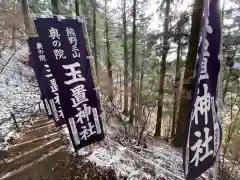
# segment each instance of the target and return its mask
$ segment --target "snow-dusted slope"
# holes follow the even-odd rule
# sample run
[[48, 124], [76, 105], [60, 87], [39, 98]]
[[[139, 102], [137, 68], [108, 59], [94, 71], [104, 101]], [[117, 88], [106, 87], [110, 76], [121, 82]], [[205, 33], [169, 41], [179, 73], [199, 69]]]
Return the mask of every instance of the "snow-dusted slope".
[[32, 111], [36, 107], [36, 103], [40, 101], [39, 97], [39, 92], [34, 76], [34, 74], [31, 68], [23, 64], [21, 61], [27, 61], [28, 55], [28, 46], [21, 46], [16, 52], [8, 49], [2, 52], [2, 56], [0, 59], [0, 131], [0, 135], [5, 135], [10, 129], [12, 121], [5, 119], [10, 117], [10, 113], [13, 112], [16, 116], [17, 120], [19, 121], [23, 120], [25, 115]]

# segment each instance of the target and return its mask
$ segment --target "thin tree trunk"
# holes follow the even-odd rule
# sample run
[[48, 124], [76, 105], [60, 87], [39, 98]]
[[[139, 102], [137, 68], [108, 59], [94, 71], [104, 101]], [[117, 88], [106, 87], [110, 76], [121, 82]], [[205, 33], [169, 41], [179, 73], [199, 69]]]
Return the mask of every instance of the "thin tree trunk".
[[[17, 45], [17, 38], [16, 40], [17, 36], [16, 38], [17, 32], [17, 28], [15, 22], [14, 23], [14, 24], [12, 28], [12, 43], [11, 48], [15, 50]], [[16, 0], [14, 0], [14, 17], [16, 17]]]
[[120, 74], [120, 108], [122, 111], [122, 75], [121, 72], [122, 74], [121, 70], [122, 69], [119, 70]]
[[188, 116], [189, 110], [189, 104], [191, 96], [191, 92], [193, 87], [193, 83], [194, 75], [195, 65], [198, 49], [199, 40], [201, 28], [202, 15], [203, 7], [203, 0], [195, 0], [193, 7], [192, 22], [191, 33], [190, 33], [188, 50], [187, 59], [185, 67], [185, 71], [183, 83], [183, 87], [181, 93], [181, 99], [179, 112], [177, 124], [176, 135], [174, 139], [173, 144], [176, 146], [183, 146], [184, 140], [184, 132]]
[[107, 56], [106, 58], [107, 62], [107, 66], [108, 76], [110, 84], [109, 101], [113, 102], [113, 86], [112, 69], [112, 64], [111, 60], [110, 47], [109, 32], [109, 28], [107, 16], [107, 0], [105, 0], [105, 30], [106, 40]]
[[24, 17], [25, 32], [28, 36], [32, 36], [36, 34], [34, 29], [34, 25], [32, 24], [31, 19], [29, 15], [28, 2], [28, 0], [21, 0], [22, 13]]
[[144, 73], [144, 60], [142, 59], [141, 65], [141, 69], [140, 82], [140, 88], [139, 86], [140, 92], [139, 90], [140, 96], [140, 101], [141, 99], [143, 87], [143, 83]]
[[96, 73], [97, 79], [99, 83], [99, 67], [97, 53], [97, 20], [96, 22], [97, 14], [97, 5], [96, 0], [92, 0], [93, 12], [93, 43], [94, 47], [93, 48], [94, 58]]
[[11, 47], [12, 49], [16, 49], [17, 43], [17, 37], [16, 39], [17, 29], [15, 25], [12, 27], [12, 43]]
[[228, 86], [229, 84], [232, 71], [232, 68], [229, 68], [228, 77], [227, 77], [225, 86], [223, 92], [223, 102], [225, 98], [228, 90]]
[[169, 48], [168, 40], [169, 22], [170, 3], [170, 0], [166, 0], [165, 16], [164, 23], [164, 28], [163, 51], [161, 65], [160, 73], [159, 90], [159, 96], [158, 105], [157, 116], [155, 132], [154, 136], [161, 136], [161, 129], [162, 121], [161, 123], [162, 118], [163, 100], [164, 89], [164, 85], [166, 66], [166, 61], [167, 55]]
[[75, 6], [76, 16], [80, 16], [80, 9], [79, 0], [75, 0]]
[[116, 102], [116, 106], [119, 107], [118, 104], [118, 100], [119, 88], [118, 90], [119, 84], [119, 74], [118, 70], [114, 70], [118, 72], [115, 73], [117, 74], [116, 83], [115, 90], [116, 88], [115, 93], [118, 95], [115, 96]]
[[126, 116], [128, 113], [128, 91], [129, 93], [128, 84], [128, 74], [129, 76], [128, 71], [128, 52], [127, 35], [127, 29], [126, 12], [126, 0], [124, 0], [123, 9], [123, 22], [124, 38], [124, 108], [123, 112]]
[[174, 99], [173, 110], [172, 125], [171, 134], [171, 138], [175, 136], [176, 124], [176, 118], [178, 110], [178, 101], [179, 97], [178, 99], [179, 94], [180, 80], [181, 73], [180, 72], [180, 61], [181, 45], [181, 37], [180, 35], [181, 31], [181, 27], [178, 27], [178, 43], [177, 52], [176, 69], [175, 81], [174, 90]]
[[60, 0], [51, 0], [52, 10], [52, 14], [57, 15], [61, 14], [59, 7]]
[[[143, 70], [144, 66], [144, 60], [143, 58], [145, 57], [142, 57], [141, 64], [140, 71], [138, 75], [138, 97], [137, 104], [138, 112], [139, 114], [136, 114], [136, 117], [139, 117], [135, 119], [137, 120], [141, 120], [142, 118], [142, 102], [141, 104], [142, 97], [143, 85], [144, 69]], [[135, 112], [137, 113], [137, 111]]]
[[137, 0], [133, 0], [133, 19], [132, 36], [132, 76], [131, 93], [131, 99], [130, 116], [130, 123], [132, 126], [133, 122], [135, 110], [136, 96], [136, 12]]

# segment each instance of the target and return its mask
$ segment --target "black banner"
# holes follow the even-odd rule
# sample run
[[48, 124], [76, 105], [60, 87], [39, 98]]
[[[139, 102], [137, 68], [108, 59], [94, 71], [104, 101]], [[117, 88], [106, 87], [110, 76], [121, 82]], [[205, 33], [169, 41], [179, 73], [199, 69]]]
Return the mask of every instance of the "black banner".
[[41, 100], [43, 101], [44, 107], [49, 118], [50, 118], [54, 117], [52, 116], [52, 112], [51, 108], [49, 104], [49, 102], [47, 98], [44, 98], [41, 94]]
[[93, 143], [104, 139], [102, 120], [100, 114], [101, 113], [100, 106], [93, 80], [90, 63], [88, 58], [88, 53], [84, 36], [83, 27], [77, 20], [71, 19], [67, 19], [59, 21], [55, 18], [43, 18], [35, 21], [37, 31], [43, 45], [44, 52], [48, 58], [48, 63], [54, 77], [59, 88], [59, 96], [63, 111], [75, 150], [77, 150]]
[[36, 71], [38, 75], [36, 75], [37, 79], [39, 79], [39, 85], [40, 89], [42, 89], [45, 99], [44, 101], [46, 105], [47, 109], [49, 109], [47, 106], [47, 102], [50, 105], [53, 117], [54, 117], [55, 123], [58, 127], [66, 123], [65, 122], [63, 112], [61, 108], [60, 102], [59, 100], [58, 87], [54, 78], [48, 65], [47, 59], [44, 53], [42, 45], [39, 38], [37, 37], [32, 37], [28, 39], [28, 43], [30, 48], [32, 61], [32, 66], [35, 71]]
[[[193, 89], [190, 112], [187, 129], [186, 142], [184, 150], [184, 165], [185, 175], [187, 180], [192, 180], [198, 177], [212, 166], [214, 163], [220, 147], [221, 141], [221, 127], [217, 116], [216, 93], [217, 81], [220, 68], [220, 53], [221, 35], [220, 14], [219, 16], [218, 0], [209, 0], [209, 10], [208, 8], [208, 4], [205, 4], [205, 16], [206, 27], [202, 30], [207, 32], [203, 34], [203, 41], [200, 48], [199, 58], [197, 64], [195, 82], [195, 89]], [[206, 17], [208, 13], [210, 14]]]
[[[44, 87], [46, 86], [45, 82], [42, 77], [42, 70], [38, 68], [38, 66], [35, 58], [34, 60], [31, 52], [30, 52], [31, 54], [29, 56], [29, 64], [33, 69], [40, 91], [41, 95], [41, 98], [40, 99], [44, 102], [44, 106], [46, 110], [47, 114], [49, 118], [52, 118], [52, 112], [50, 107], [49, 104], [48, 98], [49, 94], [46, 88]], [[30, 46], [29, 47], [30, 49]]]

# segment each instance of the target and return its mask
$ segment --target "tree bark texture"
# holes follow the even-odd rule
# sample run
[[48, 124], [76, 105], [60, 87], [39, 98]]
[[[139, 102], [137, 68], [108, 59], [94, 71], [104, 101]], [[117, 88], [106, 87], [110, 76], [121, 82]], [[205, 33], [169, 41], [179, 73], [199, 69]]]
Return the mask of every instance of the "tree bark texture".
[[128, 70], [128, 52], [127, 35], [127, 28], [126, 11], [126, 0], [124, 0], [123, 9], [123, 22], [124, 38], [124, 108], [123, 112], [126, 116], [128, 113], [128, 97], [129, 99], [128, 95], [129, 91], [128, 86], [129, 79], [128, 78], [129, 75]]
[[131, 91], [131, 99], [130, 116], [130, 124], [132, 125], [133, 123], [135, 111], [136, 99], [136, 16], [137, 0], [133, 0], [133, 18], [132, 35], [132, 74]]

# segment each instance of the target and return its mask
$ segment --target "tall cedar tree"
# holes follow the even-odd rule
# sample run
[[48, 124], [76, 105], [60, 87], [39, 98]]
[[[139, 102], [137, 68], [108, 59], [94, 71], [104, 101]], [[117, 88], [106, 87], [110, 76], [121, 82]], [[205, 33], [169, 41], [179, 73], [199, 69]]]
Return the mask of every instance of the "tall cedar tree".
[[130, 124], [134, 123], [133, 122], [135, 109], [136, 97], [136, 16], [137, 0], [133, 0], [133, 18], [132, 35], [132, 76], [131, 93], [131, 100], [130, 117]]
[[168, 34], [169, 28], [169, 18], [170, 6], [171, 0], [167, 0], [165, 1], [166, 5], [165, 11], [164, 26], [164, 30], [163, 45], [163, 49], [161, 65], [160, 73], [159, 88], [159, 94], [158, 105], [157, 116], [155, 134], [153, 135], [157, 136], [161, 136], [161, 127], [163, 103], [164, 88], [164, 84], [166, 67], [166, 61], [167, 55], [169, 48], [168, 40], [169, 36]]
[[174, 96], [173, 113], [172, 122], [171, 137], [173, 137], [175, 136], [176, 126], [176, 122], [177, 114], [179, 106], [178, 100], [179, 98], [180, 79], [181, 75], [180, 69], [180, 65], [181, 57], [180, 59], [181, 51], [181, 45], [182, 33], [182, 29], [184, 25], [188, 20], [185, 13], [181, 15], [180, 18], [179, 22], [177, 24], [177, 36], [176, 38], [178, 46], [177, 47], [177, 53], [176, 66], [176, 70], [174, 90]]
[[128, 78], [128, 52], [127, 35], [127, 28], [126, 11], [126, 0], [123, 0], [123, 22], [124, 38], [124, 108], [123, 113], [127, 115], [128, 113], [128, 81], [129, 83]]
[[[181, 39], [180, 35], [178, 35], [177, 44], [178, 42], [177, 52], [176, 69], [175, 81], [174, 88], [174, 96], [173, 113], [172, 122], [171, 137], [174, 137], [176, 128], [176, 122], [178, 106], [179, 87], [180, 83], [180, 60], [181, 44]], [[178, 27], [178, 34], [182, 33], [180, 28], [182, 27]]]
[[184, 131], [186, 127], [188, 118], [189, 109], [191, 94], [193, 86], [194, 73], [195, 69], [196, 60], [198, 49], [200, 33], [201, 32], [203, 5], [203, 0], [194, 0], [192, 19], [191, 31], [189, 39], [188, 51], [186, 63], [183, 83], [183, 87], [181, 91], [180, 98], [181, 96], [180, 106], [177, 124], [176, 135], [172, 143], [176, 146], [183, 146], [184, 142]]
[[113, 84], [112, 71], [112, 67], [110, 47], [109, 30], [108, 17], [107, 10], [108, 6], [107, 8], [107, 1], [109, 0], [105, 0], [105, 30], [106, 42], [107, 54], [106, 61], [108, 62], [106, 62], [108, 74], [108, 76], [110, 84], [109, 101], [113, 102]]

